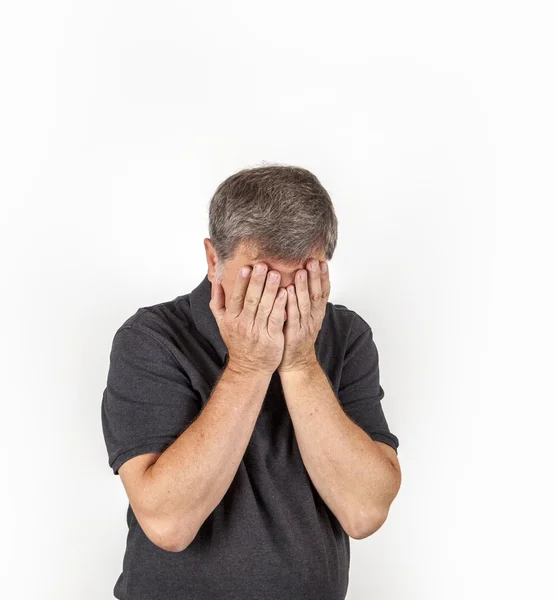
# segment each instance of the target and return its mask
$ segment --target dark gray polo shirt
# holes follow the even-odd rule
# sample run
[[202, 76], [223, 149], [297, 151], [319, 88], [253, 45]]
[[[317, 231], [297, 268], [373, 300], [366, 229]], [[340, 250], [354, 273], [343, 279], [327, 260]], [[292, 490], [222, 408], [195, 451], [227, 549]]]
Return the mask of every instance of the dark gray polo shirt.
[[[128, 534], [122, 572], [115, 584], [114, 596], [121, 600], [344, 600], [347, 591], [350, 556], [349, 537], [319, 495], [303, 464], [277, 371], [273, 375], [249, 443], [236, 474], [223, 499], [205, 521], [191, 544], [182, 552], [167, 552], [148, 540], [129, 505], [127, 511]], [[227, 350], [209, 306], [212, 285], [206, 276], [192, 292], [163, 303], [139, 309], [120, 326], [113, 339], [108, 376], [101, 407], [102, 424], [109, 462], [115, 475], [126, 460], [144, 453], [165, 451], [191, 423], [206, 404], [227, 360]], [[390, 432], [381, 405], [384, 392], [379, 382], [378, 354], [369, 324], [346, 306], [329, 302], [316, 345], [317, 357], [346, 413], [373, 439], [388, 443], [397, 451], [398, 438]]]

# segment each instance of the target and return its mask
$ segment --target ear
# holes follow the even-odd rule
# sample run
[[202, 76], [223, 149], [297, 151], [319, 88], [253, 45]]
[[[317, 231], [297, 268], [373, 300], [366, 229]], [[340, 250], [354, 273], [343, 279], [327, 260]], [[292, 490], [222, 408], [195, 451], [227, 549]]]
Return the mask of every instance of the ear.
[[212, 282], [216, 280], [216, 268], [218, 263], [218, 259], [214, 247], [210, 238], [205, 238], [203, 241], [204, 245], [207, 263], [208, 271], [207, 275], [209, 280]]

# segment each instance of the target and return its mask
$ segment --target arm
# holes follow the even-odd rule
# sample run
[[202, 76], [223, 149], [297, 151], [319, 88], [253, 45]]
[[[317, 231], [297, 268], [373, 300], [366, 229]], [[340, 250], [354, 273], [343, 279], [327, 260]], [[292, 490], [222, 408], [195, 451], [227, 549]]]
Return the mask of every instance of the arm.
[[337, 399], [327, 377], [316, 359], [313, 365], [298, 371], [289, 371], [281, 374], [281, 381], [301, 454], [307, 470], [318, 492], [350, 536], [359, 539], [374, 533], [385, 521], [391, 503], [399, 490], [401, 479], [400, 471], [395, 451], [386, 453], [381, 447], [387, 445], [373, 440], [347, 416]]
[[[378, 355], [369, 325], [355, 313], [350, 327], [351, 339], [344, 352], [341, 379], [337, 398], [317, 359], [315, 343], [325, 315], [330, 291], [330, 281], [327, 263], [311, 258], [307, 263], [307, 268], [295, 272], [295, 285], [287, 287], [288, 297], [284, 355], [278, 369], [303, 461], [316, 489], [349, 535], [358, 539], [374, 533], [385, 521], [391, 504], [400, 487], [401, 479], [396, 450], [399, 441], [390, 432], [380, 404], [384, 394], [379, 382]], [[389, 441], [392, 447], [385, 451], [383, 441]]]
[[193, 540], [203, 522], [219, 503], [232, 482], [249, 441], [270, 382], [282, 354], [285, 297], [278, 294], [278, 279], [265, 284], [265, 273], [257, 273], [251, 279], [249, 268], [245, 274], [238, 272], [226, 306], [222, 284], [213, 282], [210, 306], [229, 352], [228, 361], [209, 399], [203, 408], [187, 374], [166, 337], [141, 323], [126, 324], [118, 330], [113, 341], [108, 378], [102, 402], [102, 424], [110, 463], [115, 475], [119, 470], [134, 512], [144, 532], [156, 545], [171, 551], [181, 551]]
[[229, 487], [236, 473], [249, 441], [270, 381], [271, 374], [263, 373], [243, 374], [227, 365], [204, 408], [190, 426], [153, 462], [146, 467], [138, 461], [130, 460], [120, 467], [121, 478], [137, 518], [146, 534], [155, 544], [169, 551], [182, 551], [193, 540], [204, 521], [219, 503]]

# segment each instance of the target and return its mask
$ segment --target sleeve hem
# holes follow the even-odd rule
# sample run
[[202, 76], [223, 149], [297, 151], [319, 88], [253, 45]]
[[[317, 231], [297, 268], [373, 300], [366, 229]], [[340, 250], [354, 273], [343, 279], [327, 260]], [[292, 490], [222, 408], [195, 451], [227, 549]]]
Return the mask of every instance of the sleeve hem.
[[[176, 356], [174, 351], [170, 345], [164, 340], [159, 339], [152, 331], [138, 323], [136, 324], [123, 325], [116, 331], [116, 335], [124, 330], [129, 330], [142, 333], [156, 342], [157, 345], [163, 349], [166, 353], [170, 355], [177, 366], [181, 370], [179, 361]], [[187, 377], [189, 377], [186, 372]]]
[[158, 441], [145, 444], [120, 453], [110, 462], [110, 467], [112, 468], [114, 475], [119, 475], [118, 471], [122, 464], [128, 460], [137, 456], [148, 453], [157, 452], [161, 453], [177, 439], [173, 437], [169, 437], [167, 438], [158, 440]]
[[398, 448], [399, 444], [398, 440], [394, 438], [394, 436], [379, 432], [373, 432], [368, 435], [375, 441], [378, 441], [386, 443], [392, 447], [395, 451], [398, 455]]

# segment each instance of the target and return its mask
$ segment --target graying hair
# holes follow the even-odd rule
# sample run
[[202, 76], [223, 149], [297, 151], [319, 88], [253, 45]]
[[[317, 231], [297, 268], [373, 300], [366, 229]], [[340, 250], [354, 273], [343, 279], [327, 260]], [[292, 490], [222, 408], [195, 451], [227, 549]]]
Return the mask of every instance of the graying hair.
[[241, 170], [230, 176], [219, 185], [210, 201], [209, 212], [209, 235], [218, 258], [217, 276], [222, 274], [226, 262], [233, 258], [239, 246], [243, 244], [254, 261], [276, 259], [294, 267], [307, 258], [323, 252], [327, 261], [332, 258], [337, 242], [337, 219], [330, 196], [315, 175], [304, 168], [286, 165], [270, 164]]

